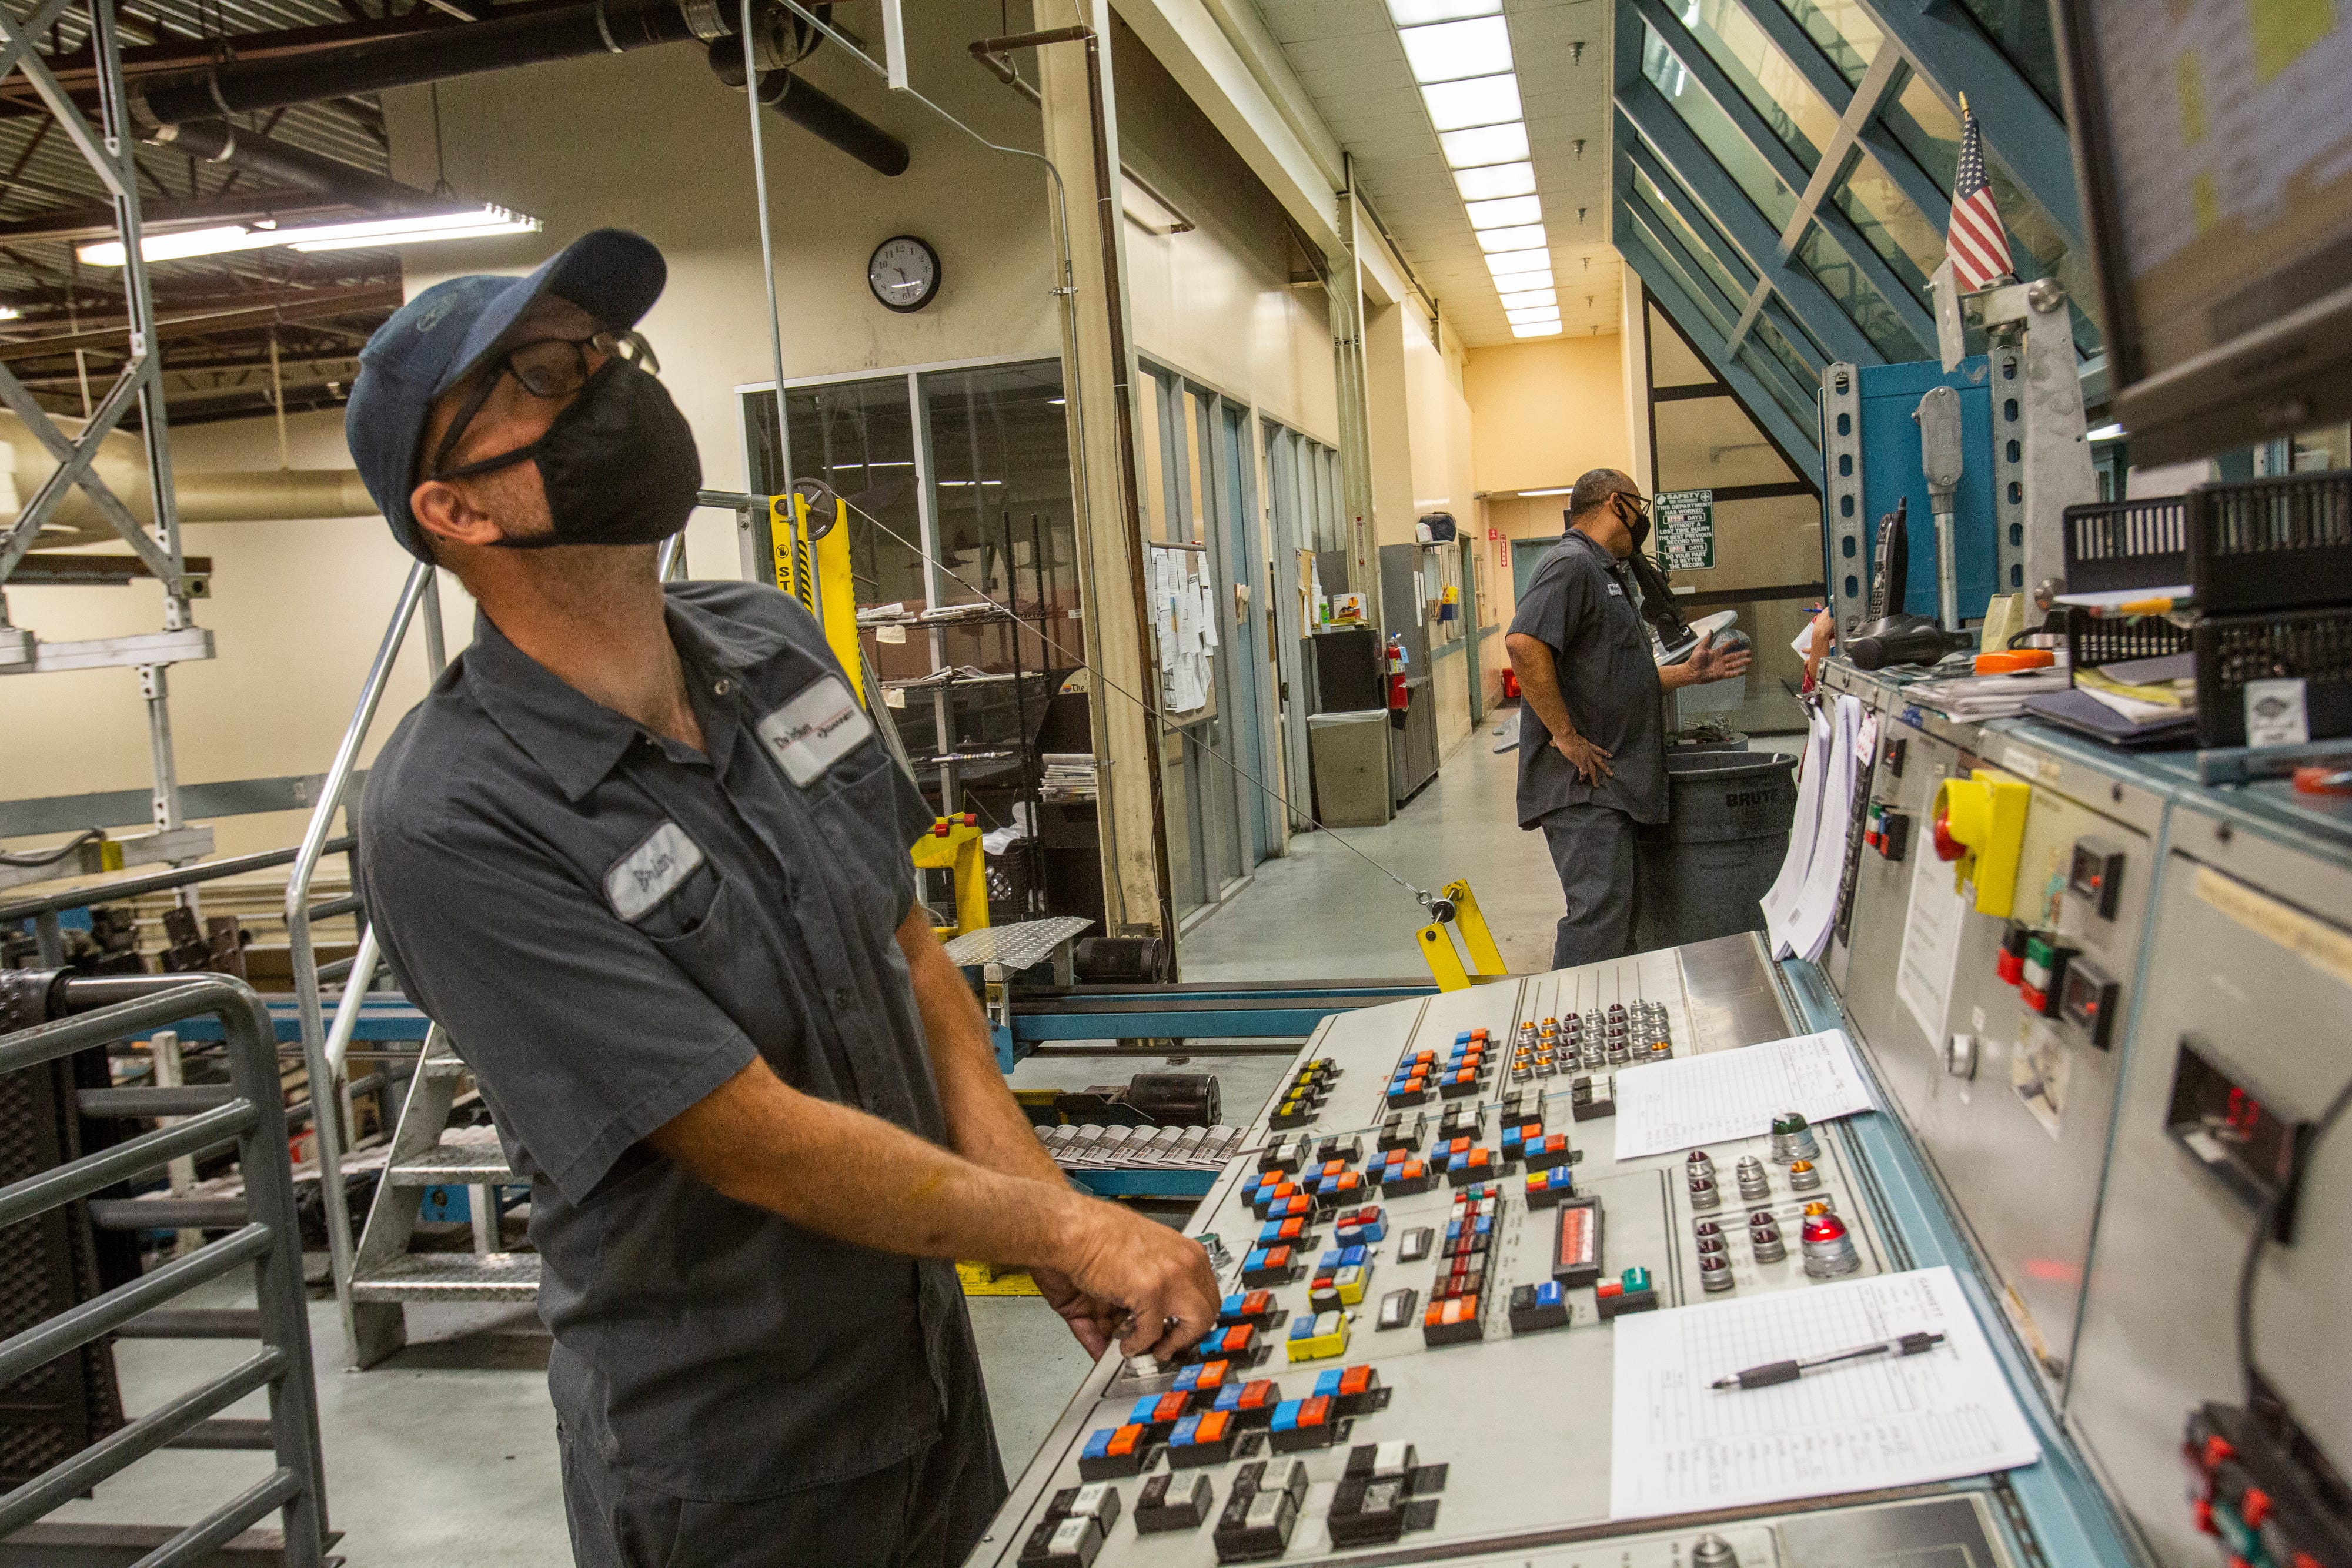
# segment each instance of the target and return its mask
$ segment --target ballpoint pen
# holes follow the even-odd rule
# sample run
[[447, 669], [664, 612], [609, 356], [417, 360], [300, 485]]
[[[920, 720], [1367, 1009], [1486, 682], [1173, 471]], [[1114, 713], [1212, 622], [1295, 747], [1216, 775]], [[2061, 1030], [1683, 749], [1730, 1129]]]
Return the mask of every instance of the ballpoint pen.
[[1913, 1333], [1886, 1341], [1823, 1356], [1801, 1360], [1784, 1360], [1756, 1366], [1717, 1380], [1711, 1385], [1717, 1389], [1761, 1387], [1797, 1380], [1805, 1371], [1850, 1361], [1883, 1355], [1902, 1357], [1924, 1353], [1945, 1340], [1943, 1333]]

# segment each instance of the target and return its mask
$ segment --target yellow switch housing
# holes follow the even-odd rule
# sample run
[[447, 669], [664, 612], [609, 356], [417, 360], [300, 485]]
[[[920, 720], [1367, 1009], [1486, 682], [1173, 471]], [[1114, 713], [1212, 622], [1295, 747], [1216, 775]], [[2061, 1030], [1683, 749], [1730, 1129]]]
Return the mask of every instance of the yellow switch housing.
[[1976, 910], [1997, 918], [2007, 918], [2011, 910], [2031, 791], [2029, 785], [1979, 768], [1967, 779], [1947, 779], [1938, 788], [1931, 814], [1966, 851], [1954, 864], [1956, 892], [1974, 883]]

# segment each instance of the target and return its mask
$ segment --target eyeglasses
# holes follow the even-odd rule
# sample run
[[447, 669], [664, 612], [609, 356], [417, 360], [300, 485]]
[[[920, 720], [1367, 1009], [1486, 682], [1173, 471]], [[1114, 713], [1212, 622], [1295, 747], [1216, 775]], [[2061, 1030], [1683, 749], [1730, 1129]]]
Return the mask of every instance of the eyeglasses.
[[1652, 507], [1651, 500], [1633, 492], [1620, 492], [1612, 498], [1625, 501], [1631, 504], [1635, 510], [1632, 520], [1638, 522], [1648, 515]]
[[481, 382], [458, 412], [437, 450], [430, 472], [434, 477], [455, 477], [500, 465], [504, 458], [495, 458], [453, 469], [448, 465], [467, 428], [497, 388], [501, 376], [511, 376], [528, 393], [548, 401], [574, 395], [606, 363], [616, 360], [658, 374], [660, 364], [646, 337], [634, 330], [620, 334], [604, 330], [579, 339], [545, 338], [519, 344], [492, 359]]

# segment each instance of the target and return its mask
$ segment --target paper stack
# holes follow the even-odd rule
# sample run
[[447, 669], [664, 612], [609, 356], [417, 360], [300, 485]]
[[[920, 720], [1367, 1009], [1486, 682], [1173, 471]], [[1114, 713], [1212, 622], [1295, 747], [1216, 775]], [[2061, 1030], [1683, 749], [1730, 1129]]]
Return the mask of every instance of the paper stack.
[[1095, 758], [1088, 754], [1042, 753], [1041, 798], [1047, 801], [1090, 801], [1097, 799], [1097, 779]]
[[1815, 716], [1801, 774], [1799, 797], [1783, 867], [1761, 902], [1775, 957], [1817, 959], [1825, 949], [1835, 923], [1852, 818], [1856, 808], [1858, 762], [1874, 754], [1878, 720], [1853, 696], [1842, 695]]
[[1904, 693], [1906, 700], [1940, 711], [1956, 720], [1976, 723], [2025, 713], [2031, 700], [2039, 695], [2069, 688], [2069, 671], [2062, 664], [2017, 674], [1978, 676], [1972, 674], [1927, 679], [1907, 686]]

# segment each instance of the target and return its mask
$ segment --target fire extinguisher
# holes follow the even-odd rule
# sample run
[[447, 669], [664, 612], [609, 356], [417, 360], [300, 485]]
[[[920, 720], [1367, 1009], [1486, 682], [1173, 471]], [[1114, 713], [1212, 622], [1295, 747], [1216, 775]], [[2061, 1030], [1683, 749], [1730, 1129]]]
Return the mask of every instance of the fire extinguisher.
[[1405, 727], [1405, 716], [1410, 701], [1406, 673], [1408, 655], [1399, 637], [1391, 637], [1387, 645], [1385, 655], [1388, 673], [1388, 706], [1391, 727], [1401, 730]]

